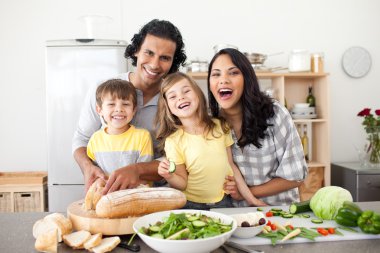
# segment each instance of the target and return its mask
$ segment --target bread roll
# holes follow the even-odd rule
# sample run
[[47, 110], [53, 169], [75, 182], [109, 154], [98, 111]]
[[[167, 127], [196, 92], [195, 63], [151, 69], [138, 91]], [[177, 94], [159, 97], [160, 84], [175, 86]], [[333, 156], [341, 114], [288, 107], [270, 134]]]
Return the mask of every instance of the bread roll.
[[103, 218], [117, 218], [133, 216], [139, 216], [159, 211], [177, 209], [183, 207], [186, 202], [186, 196], [180, 191], [172, 188], [164, 187], [157, 187], [155, 188], [141, 188], [121, 190], [104, 195], [97, 204], [96, 211], [97, 216]]

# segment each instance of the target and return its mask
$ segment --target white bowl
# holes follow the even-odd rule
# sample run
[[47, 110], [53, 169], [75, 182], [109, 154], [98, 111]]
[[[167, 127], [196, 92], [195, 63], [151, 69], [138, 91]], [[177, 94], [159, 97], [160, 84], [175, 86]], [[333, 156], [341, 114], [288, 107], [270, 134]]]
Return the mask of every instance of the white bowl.
[[295, 103], [294, 106], [294, 108], [305, 108], [310, 107], [310, 104], [308, 103]]
[[[234, 232], [232, 236], [245, 239], [246, 238], [251, 238], [255, 236], [262, 231], [263, 227], [267, 224], [267, 220], [262, 212], [250, 212], [252, 213], [235, 214], [230, 216], [233, 217], [237, 222], [237, 228]], [[247, 222], [251, 224], [252, 225], [249, 227], [242, 227], [240, 226], [242, 222]], [[252, 226], [254, 224], [258, 224], [261, 218], [265, 219], [265, 224], [261, 225]]]
[[[172, 210], [154, 213], [147, 215], [141, 217], [136, 220], [133, 225], [133, 229], [146, 244], [153, 249], [159, 252], [166, 253], [195, 253], [193, 252], [202, 253], [210, 252], [221, 246], [231, 236], [237, 227], [236, 221], [230, 216], [220, 213], [210, 211], [192, 210], [183, 209], [181, 210]], [[140, 233], [139, 230], [142, 227], [148, 227], [158, 221], [163, 221], [163, 218], [169, 217], [170, 213], [176, 213], [203, 214], [209, 217], [220, 219], [222, 223], [228, 224], [232, 224], [232, 228], [231, 230], [220, 235], [208, 238], [203, 239], [187, 240], [168, 240], [151, 237], [147, 235]]]
[[260, 233], [265, 225], [265, 224], [256, 226], [248, 227], [237, 227], [233, 234], [233, 237], [242, 238], [244, 239], [249, 238], [255, 237], [256, 235]]

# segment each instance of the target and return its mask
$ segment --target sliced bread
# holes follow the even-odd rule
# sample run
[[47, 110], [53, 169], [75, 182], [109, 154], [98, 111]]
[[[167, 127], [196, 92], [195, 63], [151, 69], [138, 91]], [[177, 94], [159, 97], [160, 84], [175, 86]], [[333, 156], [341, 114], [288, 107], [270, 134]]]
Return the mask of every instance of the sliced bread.
[[74, 249], [83, 249], [84, 247], [84, 243], [90, 239], [91, 235], [91, 233], [87, 231], [83, 230], [80, 230], [63, 236], [63, 240], [65, 244], [73, 248]]
[[121, 241], [119, 237], [117, 236], [113, 236], [115, 237], [109, 237], [102, 239], [101, 243], [97, 246], [91, 249], [94, 253], [103, 253], [112, 251], [120, 242]]
[[99, 178], [90, 186], [90, 187], [87, 192], [84, 201], [83, 206], [84, 210], [88, 211], [91, 210], [95, 210], [96, 206], [97, 203], [102, 196], [102, 191], [105, 185], [105, 181], [103, 179]]
[[90, 239], [85, 242], [83, 246], [84, 246], [85, 249], [89, 250], [97, 246], [101, 243], [102, 239], [102, 233], [96, 233], [98, 234], [91, 235]]

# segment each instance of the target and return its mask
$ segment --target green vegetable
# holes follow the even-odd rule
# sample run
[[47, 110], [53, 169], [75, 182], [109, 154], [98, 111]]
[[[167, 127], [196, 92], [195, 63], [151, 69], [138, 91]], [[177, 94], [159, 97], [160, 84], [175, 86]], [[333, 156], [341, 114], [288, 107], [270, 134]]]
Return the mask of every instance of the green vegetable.
[[362, 210], [354, 203], [349, 201], [345, 201], [342, 207], [338, 210], [338, 214], [336, 215], [335, 220], [338, 224], [345, 226], [351, 227], [355, 227], [359, 224], [357, 222], [362, 213]]
[[296, 203], [292, 203], [289, 208], [289, 212], [292, 214], [295, 214], [305, 212], [311, 211], [310, 204], [310, 200], [306, 200], [308, 201], [304, 201]]
[[288, 213], [280, 215], [284, 218], [293, 218], [293, 215]]
[[176, 169], [176, 164], [172, 161], [170, 161], [169, 168], [169, 173], [174, 173]]
[[362, 213], [357, 222], [361, 230], [365, 233], [376, 234], [380, 234], [380, 214], [375, 212], [371, 210], [367, 210]]
[[162, 221], [159, 221], [151, 225], [147, 228], [142, 226], [139, 230], [140, 233], [148, 235], [156, 238], [160, 238], [172, 240], [193, 239], [206, 238], [215, 236], [226, 232], [232, 230], [232, 224], [225, 224], [219, 219], [210, 218], [205, 215], [198, 214], [198, 215], [183, 213], [176, 214], [172, 213]]
[[337, 214], [339, 209], [343, 206], [344, 201], [351, 201], [351, 203], [353, 199], [350, 192], [341, 187], [335, 186], [325, 186], [327, 187], [320, 188], [313, 196], [310, 201], [310, 207], [316, 216], [321, 219], [330, 220], [334, 219]]
[[317, 224], [322, 224], [323, 222], [323, 220], [319, 219], [311, 219], [311, 222]]

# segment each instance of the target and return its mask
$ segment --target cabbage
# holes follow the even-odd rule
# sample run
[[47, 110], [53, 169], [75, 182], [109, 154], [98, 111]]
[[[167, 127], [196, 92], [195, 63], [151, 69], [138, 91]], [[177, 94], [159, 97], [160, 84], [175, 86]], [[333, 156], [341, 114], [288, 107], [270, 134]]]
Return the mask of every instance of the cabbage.
[[343, 201], [353, 201], [351, 193], [345, 189], [337, 186], [325, 186], [327, 187], [320, 188], [313, 196], [310, 201], [310, 207], [316, 216], [322, 219], [326, 220], [330, 220], [334, 219], [337, 213], [339, 208], [343, 206]]

